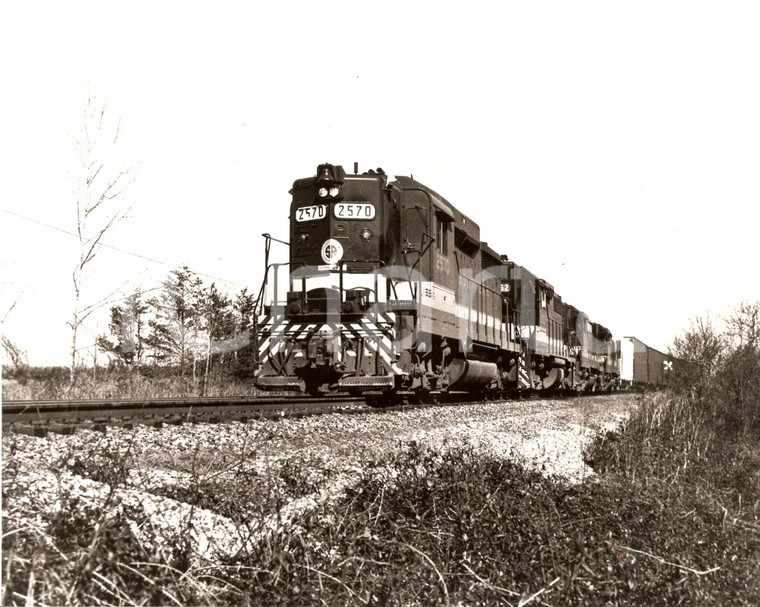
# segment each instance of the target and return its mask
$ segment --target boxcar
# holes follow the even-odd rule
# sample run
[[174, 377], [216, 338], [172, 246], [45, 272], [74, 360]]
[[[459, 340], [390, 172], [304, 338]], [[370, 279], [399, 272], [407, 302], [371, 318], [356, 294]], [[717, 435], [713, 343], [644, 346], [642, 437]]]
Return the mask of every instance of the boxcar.
[[664, 386], [668, 384], [673, 367], [673, 357], [657, 350], [647, 345], [636, 337], [628, 336], [620, 339], [621, 347], [620, 376], [624, 387], [643, 388]]

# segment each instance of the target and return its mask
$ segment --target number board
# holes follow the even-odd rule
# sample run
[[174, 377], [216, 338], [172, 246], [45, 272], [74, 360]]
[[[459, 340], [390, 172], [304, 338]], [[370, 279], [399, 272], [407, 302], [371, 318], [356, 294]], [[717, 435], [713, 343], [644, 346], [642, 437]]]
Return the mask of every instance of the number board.
[[302, 222], [311, 221], [326, 218], [327, 209], [326, 205], [313, 205], [311, 206], [301, 207], [296, 210], [296, 222]]
[[334, 216], [339, 219], [351, 219], [370, 220], [375, 218], [375, 209], [374, 205], [367, 203], [338, 203], [334, 205]]

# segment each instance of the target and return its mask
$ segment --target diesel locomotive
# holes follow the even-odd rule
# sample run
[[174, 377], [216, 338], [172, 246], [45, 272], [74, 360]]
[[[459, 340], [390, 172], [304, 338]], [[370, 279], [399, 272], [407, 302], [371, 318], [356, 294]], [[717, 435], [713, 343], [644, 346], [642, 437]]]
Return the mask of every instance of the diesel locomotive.
[[563, 301], [552, 285], [481, 241], [479, 225], [435, 191], [409, 177], [398, 176], [391, 181], [382, 169], [347, 174], [340, 165], [320, 164], [314, 176], [296, 180], [290, 192], [289, 261], [268, 264], [255, 321], [256, 385], [265, 390], [296, 390], [318, 395], [336, 391], [365, 396], [371, 402], [391, 402], [399, 397], [434, 398], [440, 394], [463, 393], [473, 394], [611, 390], [621, 387], [621, 345], [607, 328], [590, 320], [582, 311]]

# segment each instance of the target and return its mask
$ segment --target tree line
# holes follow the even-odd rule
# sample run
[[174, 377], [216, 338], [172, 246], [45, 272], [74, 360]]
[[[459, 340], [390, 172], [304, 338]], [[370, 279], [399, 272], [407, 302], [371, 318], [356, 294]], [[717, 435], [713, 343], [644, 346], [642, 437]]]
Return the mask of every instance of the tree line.
[[760, 404], [757, 399], [760, 394], [760, 301], [743, 301], [723, 317], [716, 320], [708, 315], [699, 316], [692, 320], [689, 327], [680, 335], [675, 338], [671, 350], [676, 357], [686, 362], [675, 375], [672, 387], [677, 391], [688, 393], [692, 402], [709, 404], [713, 408], [718, 407], [722, 423], [737, 424], [744, 433], [760, 423]]
[[199, 276], [185, 266], [170, 272], [159, 288], [146, 292], [137, 289], [120, 304], [111, 306], [108, 332], [97, 337], [98, 350], [108, 354], [111, 365], [128, 367], [161, 366], [175, 369], [179, 375], [208, 376], [212, 370], [222, 369], [238, 376], [249, 376], [253, 369], [253, 354], [251, 335], [255, 297], [244, 288], [232, 297], [219, 290], [214, 282], [207, 286]]

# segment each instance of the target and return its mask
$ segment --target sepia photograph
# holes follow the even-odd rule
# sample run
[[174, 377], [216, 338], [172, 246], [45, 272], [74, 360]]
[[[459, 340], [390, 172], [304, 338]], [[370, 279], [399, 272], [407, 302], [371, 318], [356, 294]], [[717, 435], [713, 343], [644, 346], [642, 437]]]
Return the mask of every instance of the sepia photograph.
[[760, 10], [746, 3], [617, 1], [332, 2], [31, 2], [6, 5], [0, 31], [4, 61], [2, 198], [0, 202], [0, 315], [2, 343], [2, 606], [360, 605], [545, 606], [760, 605], [760, 186], [760, 40], [756, 32]]

